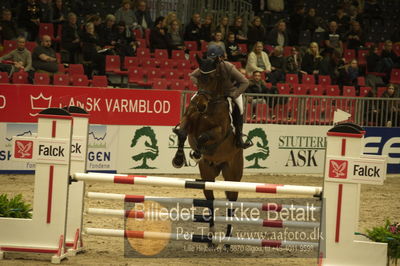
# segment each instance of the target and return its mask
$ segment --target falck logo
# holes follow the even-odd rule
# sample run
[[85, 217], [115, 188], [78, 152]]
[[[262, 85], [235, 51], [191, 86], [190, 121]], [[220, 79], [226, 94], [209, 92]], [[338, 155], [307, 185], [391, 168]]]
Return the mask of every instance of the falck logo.
[[30, 113], [31, 116], [37, 116], [39, 112], [43, 110], [51, 107], [51, 104], [52, 96], [51, 96], [47, 98], [41, 93], [40, 92], [39, 96], [35, 97], [31, 95], [30, 94], [31, 105], [31, 109], [34, 110], [38, 110], [38, 112], [34, 113]]
[[14, 149], [15, 153], [14, 157], [16, 158], [31, 159], [32, 159], [33, 149], [33, 141], [30, 141], [16, 140]]
[[347, 177], [348, 165], [348, 161], [340, 160], [330, 160], [329, 169], [329, 177], [332, 178], [339, 178], [346, 179]]

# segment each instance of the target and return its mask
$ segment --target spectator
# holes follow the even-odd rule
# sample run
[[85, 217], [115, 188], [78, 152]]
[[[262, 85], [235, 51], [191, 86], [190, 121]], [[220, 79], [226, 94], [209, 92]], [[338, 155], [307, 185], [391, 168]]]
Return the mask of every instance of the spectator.
[[117, 33], [116, 37], [115, 52], [119, 55], [123, 57], [128, 56], [134, 56], [134, 55], [136, 48], [136, 43], [135, 38], [131, 31], [128, 29], [123, 21], [120, 21], [117, 25]]
[[168, 45], [168, 39], [165, 27], [165, 18], [161, 16], [155, 20], [155, 26], [151, 29], [150, 36], [150, 48], [153, 53], [155, 49], [169, 49], [170, 51], [170, 47]]
[[305, 9], [304, 5], [300, 5], [295, 7], [295, 13], [291, 15], [290, 20], [290, 24], [291, 41], [291, 45], [298, 45], [299, 39], [299, 34], [302, 28], [304, 28], [303, 23], [304, 25], [305, 16], [304, 18]]
[[170, 23], [168, 30], [167, 37], [168, 43], [168, 47], [169, 47], [174, 50], [185, 50], [185, 48], [182, 31], [181, 32], [180, 24], [178, 20], [172, 20]]
[[357, 82], [357, 78], [358, 78], [360, 74], [359, 72], [359, 68], [357, 60], [353, 59], [350, 63], [346, 65], [339, 69], [339, 75], [338, 84], [341, 90], [343, 86], [355, 86], [359, 92], [359, 88]]
[[97, 33], [101, 42], [101, 47], [108, 46], [114, 46], [116, 43], [117, 34], [117, 30], [115, 24], [116, 19], [114, 15], [110, 14], [106, 16], [104, 23], [101, 24]]
[[358, 50], [360, 47], [364, 46], [365, 40], [364, 35], [362, 29], [361, 31], [360, 23], [356, 21], [352, 21], [351, 24], [351, 28], [349, 32], [345, 35], [345, 40], [347, 43], [347, 48], [350, 49], [354, 49]]
[[247, 40], [246, 33], [243, 26], [243, 20], [240, 16], [236, 16], [233, 25], [228, 29], [235, 34], [235, 38], [238, 43], [247, 43]]
[[254, 46], [252, 52], [249, 53], [247, 61], [246, 70], [247, 73], [252, 73], [257, 70], [258, 71], [267, 73], [267, 74], [271, 72], [271, 64], [267, 53], [263, 51], [263, 43], [261, 42], [257, 42]]
[[251, 25], [249, 28], [247, 36], [248, 38], [248, 43], [249, 49], [253, 49], [252, 48], [257, 41], [264, 41], [266, 37], [266, 30], [264, 26], [262, 25], [260, 17], [255, 16], [252, 21]]
[[168, 27], [171, 25], [172, 21], [177, 20], [179, 24], [180, 27], [181, 25], [181, 23], [179, 21], [175, 12], [169, 12], [166, 17], [166, 21], [165, 22]]
[[223, 40], [226, 40], [228, 33], [230, 33], [228, 24], [229, 22], [229, 18], [227, 16], [223, 16], [220, 20], [219, 24], [217, 25], [215, 30], [221, 32], [223, 37]]
[[299, 52], [298, 47], [292, 47], [291, 52], [291, 54], [285, 58], [284, 69], [284, 70], [286, 73], [295, 74], [299, 74], [301, 71], [302, 58]]
[[57, 36], [58, 32], [58, 27], [62, 24], [63, 24], [67, 16], [66, 15], [66, 11], [63, 5], [63, 0], [55, 0], [55, 1], [52, 8], [52, 20], [51, 20], [54, 26], [54, 32]]
[[367, 72], [382, 72], [383, 68], [382, 64], [381, 63], [381, 59], [379, 54], [379, 50], [377, 46], [373, 45], [369, 48], [369, 50], [368, 54], [366, 58], [367, 64], [366, 63]]
[[53, 74], [57, 72], [58, 72], [58, 65], [55, 51], [51, 48], [51, 37], [47, 35], [43, 35], [41, 39], [41, 44], [34, 49], [32, 55], [32, 64], [33, 68], [37, 71], [43, 71], [48, 72]]
[[262, 17], [267, 10], [267, 4], [265, 0], [253, 0], [251, 1], [252, 5], [252, 10], [253, 10], [255, 15], [261, 17]]
[[247, 89], [246, 88], [246, 93], [269, 94], [277, 94], [277, 91], [271, 87], [271, 89], [269, 89], [266, 83], [263, 79], [262, 76], [262, 72], [256, 70], [256, 71], [253, 72], [250, 80], [249, 81], [249, 85]]
[[228, 61], [234, 62], [241, 61], [244, 57], [243, 53], [241, 52], [240, 48], [236, 42], [234, 33], [230, 33], [229, 32], [228, 37], [226, 44], [226, 50]]
[[393, 69], [391, 68], [395, 68], [399, 67], [400, 59], [393, 50], [393, 45], [392, 41], [388, 40], [386, 40], [382, 50], [381, 55], [382, 60], [385, 70], [386, 73], [387, 71], [390, 75], [390, 71]]
[[200, 14], [196, 13], [194, 15], [193, 13], [191, 20], [187, 26], [186, 26], [184, 34], [184, 40], [187, 41], [197, 41], [200, 45], [201, 35], [201, 19]]
[[316, 16], [316, 12], [315, 8], [310, 8], [304, 20], [304, 30], [308, 30], [312, 33], [316, 32], [315, 31], [318, 27], [318, 19]]
[[339, 71], [338, 69], [344, 65], [344, 61], [341, 58], [341, 56], [338, 51], [330, 48], [328, 48], [324, 50], [324, 55], [319, 66], [319, 74], [322, 75], [326, 75], [330, 76], [332, 85], [333, 84], [337, 84], [337, 82], [339, 75]]
[[5, 71], [9, 73], [10, 75], [14, 72], [17, 72], [21, 70], [28, 72], [32, 70], [32, 60], [30, 51], [25, 48], [25, 45], [26, 41], [24, 37], [19, 37], [17, 40], [17, 48], [9, 53], [4, 55], [0, 58], [0, 62], [4, 60], [8, 60], [13, 62], [12, 63], [11, 65], [0, 64], [0, 67], [1, 71]]
[[2, 19], [0, 22], [0, 39], [3, 40], [12, 40], [16, 39], [18, 35], [17, 30], [15, 23], [12, 19], [12, 12], [8, 9], [4, 9], [2, 12]]
[[34, 0], [26, 0], [20, 5], [18, 15], [19, 20], [18, 22], [20, 27], [24, 29], [27, 33], [27, 40], [31, 41], [35, 41], [37, 37], [39, 29], [40, 16], [40, 8], [36, 1]]
[[359, 9], [353, 5], [351, 6], [350, 6], [348, 14], [350, 22], [355, 21], [359, 22], [360, 24], [362, 21], [362, 19], [359, 13]]
[[[201, 38], [201, 40], [203, 40], [207, 42], [210, 42], [212, 39], [212, 32], [214, 32], [212, 25], [213, 18], [211, 15], [207, 15], [205, 18], [204, 22], [201, 26], [200, 32]], [[222, 39], [223, 41], [224, 37], [222, 34]]]
[[51, 4], [51, 0], [40, 0], [39, 4], [40, 10], [40, 23], [50, 23], [52, 22], [53, 12]]
[[364, 18], [370, 23], [368, 24], [372, 24], [373, 20], [379, 20], [383, 25], [384, 21], [382, 17], [382, 9], [378, 2], [375, 0], [366, 0], [364, 6], [364, 10], [363, 15], [364, 13]]
[[350, 18], [345, 13], [343, 8], [339, 7], [337, 10], [336, 14], [331, 18], [331, 21], [335, 21], [337, 24], [337, 31], [339, 34], [343, 34], [347, 32], [349, 29]]
[[270, 45], [275, 46], [280, 46], [285, 47], [283, 46], [288, 46], [289, 42], [289, 36], [286, 29], [286, 23], [282, 20], [278, 22], [268, 35], [267, 43]]
[[[389, 127], [396, 127], [400, 126], [400, 110], [399, 101], [389, 100], [384, 102], [383, 101], [382, 110], [382, 116], [383, 118], [386, 122], [386, 126]], [[399, 94], [400, 93], [396, 92], [396, 88], [394, 84], [388, 84], [387, 89], [382, 95], [381, 98], [389, 98], [387, 99], [399, 98]]]
[[138, 0], [140, 1], [137, 1], [137, 10], [135, 11], [136, 19], [139, 25], [140, 25], [143, 30], [150, 28], [150, 30], [153, 26], [153, 22], [151, 18], [149, 10], [147, 9], [147, 5], [146, 1], [142, 0]]
[[280, 46], [276, 46], [273, 51], [269, 58], [271, 65], [271, 72], [269, 75], [269, 82], [271, 82], [274, 86], [276, 83], [283, 82], [285, 79], [284, 67], [285, 61], [283, 55], [283, 48]]
[[325, 34], [324, 39], [324, 43], [326, 48], [331, 48], [337, 50], [341, 55], [343, 51], [342, 37], [338, 31], [338, 27], [336, 22], [335, 21], [331, 21], [329, 24], [329, 29]]
[[61, 39], [61, 47], [69, 53], [69, 63], [76, 63], [77, 61], [77, 57], [76, 59], [77, 54], [80, 50], [80, 39], [78, 33], [77, 18], [76, 14], [72, 13], [68, 13], [68, 21], [63, 25], [63, 29]]
[[103, 53], [99, 53], [101, 50], [101, 42], [96, 34], [94, 25], [91, 21], [85, 25], [85, 30], [81, 36], [82, 48], [83, 60], [91, 63], [92, 69], [97, 70], [99, 75], [105, 75], [105, 56]]
[[132, 4], [130, 0], [123, 0], [122, 5], [122, 7], [117, 10], [115, 14], [115, 18], [117, 23], [121, 21], [122, 21], [125, 23], [125, 27], [127, 27], [130, 29], [134, 28], [137, 26], [137, 22], [135, 14], [131, 7]]
[[214, 40], [209, 43], [209, 45], [215, 45], [220, 46], [224, 54], [224, 58], [227, 58], [227, 55], [225, 45], [223, 41], [222, 40], [222, 33], [217, 31], [217, 32], [214, 33]]
[[307, 73], [308, 74], [313, 74], [315, 75], [319, 74], [320, 66], [322, 58], [320, 55], [319, 50], [318, 44], [315, 42], [311, 42], [309, 48], [303, 57], [302, 60], [301, 70]]
[[[86, 23], [93, 23], [95, 30], [95, 32], [99, 32], [100, 30], [100, 28], [102, 24], [102, 19], [99, 15], [95, 14], [96, 15], [92, 15], [88, 18]], [[83, 33], [85, 30], [85, 28], [83, 28]]]

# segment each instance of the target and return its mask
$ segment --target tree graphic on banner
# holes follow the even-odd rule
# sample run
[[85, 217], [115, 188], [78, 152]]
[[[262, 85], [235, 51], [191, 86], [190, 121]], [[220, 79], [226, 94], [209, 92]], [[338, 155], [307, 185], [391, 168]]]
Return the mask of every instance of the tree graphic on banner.
[[157, 145], [157, 141], [155, 133], [151, 127], [142, 127], [136, 131], [132, 140], [130, 147], [133, 148], [140, 145], [137, 144], [141, 143], [140, 148], [137, 149], [138, 153], [131, 158], [135, 161], [139, 161], [142, 160], [142, 165], [134, 167], [131, 169], [155, 169], [155, 167], [152, 167], [147, 164], [147, 160], [153, 160], [158, 157], [159, 153], [159, 149]]
[[269, 156], [269, 150], [267, 137], [265, 131], [261, 128], [256, 128], [248, 132], [248, 134], [247, 141], [251, 141], [256, 144], [250, 149], [252, 150], [256, 149], [257, 150], [244, 158], [248, 161], [250, 161], [254, 160], [254, 164], [250, 166], [246, 167], [247, 168], [267, 168], [259, 165], [259, 160], [266, 160]]

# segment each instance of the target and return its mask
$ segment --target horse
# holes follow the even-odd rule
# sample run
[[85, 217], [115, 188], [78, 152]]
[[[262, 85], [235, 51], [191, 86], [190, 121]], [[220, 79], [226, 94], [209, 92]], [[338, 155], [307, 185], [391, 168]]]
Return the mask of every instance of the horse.
[[[225, 64], [217, 60], [197, 58], [200, 68], [205, 65], [212, 65], [210, 73], [201, 73], [198, 82], [198, 92], [192, 99], [181, 120], [180, 124], [173, 130], [178, 135], [178, 148], [172, 162], [175, 167], [181, 167], [184, 163], [186, 159], [183, 151], [185, 141], [188, 136], [189, 144], [193, 151], [190, 156], [197, 161], [202, 181], [215, 181], [215, 178], [221, 173], [225, 181], [233, 181], [240, 182], [243, 174], [243, 149], [235, 146], [235, 133], [231, 121], [230, 109], [232, 108], [233, 101], [226, 97], [226, 89], [233, 87]], [[226, 191], [226, 198], [230, 201], [236, 201], [238, 197], [238, 192]], [[207, 200], [214, 200], [214, 194], [212, 190], [204, 190], [204, 195]], [[227, 229], [226, 236], [232, 236], [232, 225], [228, 224]], [[210, 233], [215, 231], [213, 221], [209, 221]], [[234, 217], [234, 210], [228, 209], [228, 217]], [[211, 215], [214, 215], [214, 209], [210, 208]]]

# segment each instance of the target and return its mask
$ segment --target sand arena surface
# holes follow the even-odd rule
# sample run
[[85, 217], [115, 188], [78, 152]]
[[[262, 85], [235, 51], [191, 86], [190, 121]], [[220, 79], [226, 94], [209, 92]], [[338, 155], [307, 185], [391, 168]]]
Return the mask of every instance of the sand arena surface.
[[[191, 258], [124, 258], [124, 242], [123, 238], [93, 236], [85, 235], [83, 239], [86, 251], [82, 254], [63, 261], [62, 265], [187, 265], [226, 265], [239, 264], [246, 265], [316, 265], [316, 259], [276, 258], [256, 258], [248, 255], [238, 258], [236, 253], [234, 258], [224, 257], [205, 258], [200, 256]], [[362, 185], [360, 213], [359, 232], [365, 232], [365, 229], [383, 225], [386, 218], [400, 223], [400, 176], [387, 176], [386, 184], [382, 186]], [[188, 190], [172, 188], [163, 188], [148, 186], [135, 186], [105, 183], [86, 184], [87, 191], [111, 193], [120, 193], [172, 197], [203, 198], [202, 191], [192, 189]], [[33, 175], [0, 175], [0, 193], [6, 193], [12, 196], [21, 193], [28, 202], [33, 202]], [[293, 176], [249, 175], [243, 177], [242, 181], [249, 182], [319, 186], [322, 186], [322, 177], [314, 176]], [[84, 218], [84, 227], [123, 229], [124, 223], [122, 218], [104, 217], [91, 215]], [[30, 259], [23, 259], [17, 254], [6, 254], [6, 260], [0, 261], [0, 265], [52, 265], [47, 261], [48, 255], [30, 255]], [[96, 208], [123, 209], [123, 202], [107, 200], [85, 199], [85, 209], [89, 207]], [[273, 195], [250, 193], [239, 193], [239, 198], [273, 198], [277, 197], [290, 198], [295, 197], [286, 195]], [[224, 198], [224, 192], [214, 192], [217, 198]], [[177, 175], [174, 177], [189, 178], [199, 178], [195, 175], [189, 176]]]

